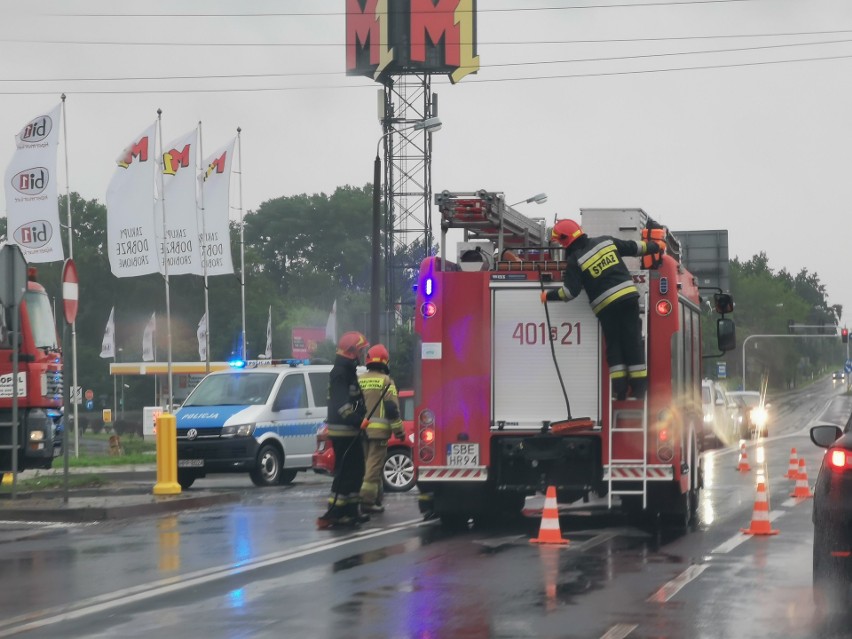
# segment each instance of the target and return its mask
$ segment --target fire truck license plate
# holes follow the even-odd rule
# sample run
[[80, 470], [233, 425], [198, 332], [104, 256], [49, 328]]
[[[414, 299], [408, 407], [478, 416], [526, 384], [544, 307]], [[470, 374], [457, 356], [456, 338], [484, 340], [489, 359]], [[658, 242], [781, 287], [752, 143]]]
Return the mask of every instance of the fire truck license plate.
[[458, 443], [448, 444], [447, 451], [447, 466], [470, 467], [479, 465], [479, 443], [470, 443], [464, 444]]

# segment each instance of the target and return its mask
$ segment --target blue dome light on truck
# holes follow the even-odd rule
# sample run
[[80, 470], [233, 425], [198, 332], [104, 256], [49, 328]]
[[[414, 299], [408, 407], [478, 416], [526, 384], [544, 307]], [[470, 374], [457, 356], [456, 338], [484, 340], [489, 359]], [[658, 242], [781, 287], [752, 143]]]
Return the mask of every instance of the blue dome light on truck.
[[237, 359], [229, 361], [229, 366], [233, 368], [245, 368], [247, 363], [243, 360], [239, 359]]

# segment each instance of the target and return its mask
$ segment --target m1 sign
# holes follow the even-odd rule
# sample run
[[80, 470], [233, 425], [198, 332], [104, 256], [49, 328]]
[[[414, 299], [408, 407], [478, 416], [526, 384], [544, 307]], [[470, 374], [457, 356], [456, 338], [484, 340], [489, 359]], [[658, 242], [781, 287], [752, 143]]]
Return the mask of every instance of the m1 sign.
[[387, 75], [414, 73], [447, 73], [453, 84], [478, 70], [480, 65], [476, 49], [476, 0], [346, 0], [346, 70], [348, 75], [366, 75], [381, 83]]

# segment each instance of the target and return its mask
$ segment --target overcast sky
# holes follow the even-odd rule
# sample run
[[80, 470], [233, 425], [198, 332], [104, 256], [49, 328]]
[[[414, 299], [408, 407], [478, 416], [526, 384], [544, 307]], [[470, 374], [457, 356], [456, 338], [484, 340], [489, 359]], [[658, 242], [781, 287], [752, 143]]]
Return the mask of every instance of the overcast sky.
[[[532, 216], [574, 216], [585, 207], [639, 207], [675, 230], [728, 229], [731, 256], [746, 260], [764, 250], [774, 270], [817, 272], [831, 301], [852, 313], [852, 290], [848, 278], [852, 199], [852, 3], [847, 0], [478, 0], [478, 34], [481, 71], [453, 86], [444, 77], [433, 79], [433, 91], [439, 94], [442, 130], [434, 134], [433, 190], [502, 190], [510, 203], [544, 191], [550, 197], [545, 205], [525, 205], [522, 210]], [[102, 202], [119, 152], [163, 110], [163, 135], [169, 142], [202, 121], [204, 154], [218, 148], [242, 126], [243, 207], [250, 211], [272, 197], [331, 191], [343, 184], [364, 185], [372, 180], [372, 162], [381, 129], [376, 114], [377, 83], [344, 75], [344, 0], [150, 0], [143, 2], [44, 0], [0, 1], [0, 161], [5, 165], [12, 156], [14, 135], [29, 119], [52, 108], [66, 92], [70, 190]]]

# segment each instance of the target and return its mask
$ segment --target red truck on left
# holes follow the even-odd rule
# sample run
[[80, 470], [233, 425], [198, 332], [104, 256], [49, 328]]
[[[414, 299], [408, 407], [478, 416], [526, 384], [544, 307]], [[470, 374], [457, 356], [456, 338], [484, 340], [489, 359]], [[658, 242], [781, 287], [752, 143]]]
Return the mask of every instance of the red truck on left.
[[[17, 470], [36, 468], [51, 468], [54, 457], [60, 455], [63, 435], [62, 417], [63, 389], [62, 354], [59, 345], [51, 303], [43, 286], [37, 282], [35, 268], [29, 266], [27, 288], [17, 310], [19, 317], [18, 386], [18, 424], [12, 423], [13, 363], [12, 308], [0, 306], [0, 399], [0, 472], [12, 470], [12, 455], [17, 454]], [[12, 428], [17, 428], [17, 451], [12, 448]]]

